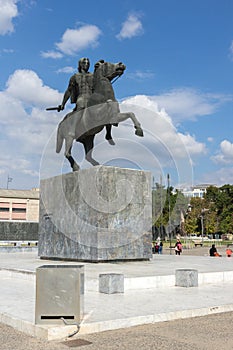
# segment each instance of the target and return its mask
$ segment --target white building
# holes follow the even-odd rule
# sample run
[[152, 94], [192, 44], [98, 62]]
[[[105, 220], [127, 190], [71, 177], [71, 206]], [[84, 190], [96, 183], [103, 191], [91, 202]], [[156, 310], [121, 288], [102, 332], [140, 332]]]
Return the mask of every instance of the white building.
[[203, 198], [205, 193], [206, 193], [207, 188], [211, 186], [217, 186], [214, 184], [201, 184], [193, 186], [189, 189], [180, 189], [184, 196], [192, 198], [193, 197]]

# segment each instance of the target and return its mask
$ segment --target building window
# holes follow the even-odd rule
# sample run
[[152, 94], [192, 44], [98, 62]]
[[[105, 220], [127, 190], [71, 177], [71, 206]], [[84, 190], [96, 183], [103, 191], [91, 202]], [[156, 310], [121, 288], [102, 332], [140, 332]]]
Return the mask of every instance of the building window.
[[0, 207], [0, 212], [9, 212], [9, 208], [5, 207]]
[[26, 220], [26, 203], [12, 203], [12, 220]]
[[26, 208], [12, 208], [12, 212], [19, 213], [26, 213]]
[[0, 202], [0, 220], [9, 220], [10, 218], [10, 203], [8, 202]]

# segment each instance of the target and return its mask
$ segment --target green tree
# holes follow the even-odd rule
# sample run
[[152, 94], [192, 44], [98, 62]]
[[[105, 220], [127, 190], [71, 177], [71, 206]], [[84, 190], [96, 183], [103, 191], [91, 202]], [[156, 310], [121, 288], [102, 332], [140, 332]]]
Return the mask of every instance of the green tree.
[[233, 232], [233, 186], [228, 184], [227, 184], [219, 188], [211, 186], [207, 188], [207, 192], [206, 193], [205, 198], [209, 203], [212, 207], [216, 214], [216, 230], [224, 233], [228, 233]]
[[186, 212], [188, 203], [188, 199], [178, 190], [174, 191], [174, 189], [171, 185], [168, 189], [156, 183], [152, 192], [152, 223], [158, 230], [161, 226], [165, 227], [169, 225], [169, 219], [172, 226], [180, 229], [180, 226], [182, 214]]
[[[169, 212], [170, 214], [170, 221], [173, 226], [178, 227], [183, 234], [190, 234], [194, 233], [199, 235], [203, 233], [207, 235], [217, 233], [215, 232], [229, 233], [233, 233], [233, 185], [228, 184], [218, 188], [214, 186], [209, 186], [203, 198], [196, 197], [189, 199], [189, 208], [192, 210], [188, 210], [188, 200], [182, 193], [177, 190], [174, 191], [173, 187], [166, 188], [158, 184], [156, 184], [152, 192], [153, 221], [152, 223], [157, 227], [169, 225]], [[185, 219], [184, 226], [180, 225], [182, 214], [184, 215]]]
[[191, 198], [190, 201], [189, 209], [186, 216], [185, 221], [185, 226], [184, 224], [185, 231], [187, 234], [191, 234], [195, 233], [196, 234], [200, 233], [199, 229], [200, 225], [199, 226], [200, 221], [200, 217], [203, 203], [202, 204], [202, 199], [198, 197], [193, 197], [195, 198]]

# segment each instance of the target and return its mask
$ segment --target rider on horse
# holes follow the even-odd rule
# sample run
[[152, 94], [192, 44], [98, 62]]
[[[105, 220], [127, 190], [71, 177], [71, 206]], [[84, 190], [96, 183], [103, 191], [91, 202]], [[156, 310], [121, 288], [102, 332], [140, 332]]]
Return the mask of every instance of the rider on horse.
[[78, 73], [74, 74], [70, 79], [68, 87], [64, 95], [62, 103], [60, 106], [60, 110], [63, 110], [67, 101], [70, 97], [71, 103], [76, 103], [74, 110], [75, 111], [82, 109], [87, 107], [87, 103], [88, 99], [93, 92], [93, 74], [88, 71], [90, 66], [90, 62], [88, 58], [81, 58], [78, 63]]
[[[88, 101], [93, 92], [93, 74], [89, 72], [90, 62], [88, 58], [81, 58], [78, 63], [78, 73], [75, 73], [70, 79], [68, 87], [64, 94], [62, 104], [58, 106], [58, 111], [64, 110], [66, 103], [70, 97], [71, 102], [76, 104], [75, 109], [74, 107], [73, 112], [85, 109], [87, 106]], [[111, 130], [110, 126], [106, 126], [107, 131], [106, 138], [110, 144], [114, 145], [115, 144], [111, 136]], [[81, 115], [80, 117], [82, 117], [82, 113]]]
[[[107, 62], [101, 60], [96, 63], [93, 75], [93, 92], [89, 95], [89, 99], [85, 99], [89, 93], [86, 85], [83, 91], [84, 95], [81, 101], [83, 104], [81, 110], [78, 109], [81, 104], [77, 103], [77, 110], [71, 112], [58, 124], [57, 135], [56, 152], [60, 153], [64, 140], [65, 142], [65, 156], [69, 162], [74, 172], [80, 169], [79, 165], [76, 162], [71, 153], [73, 142], [75, 140], [83, 144], [85, 151], [85, 159], [94, 166], [100, 164], [92, 157], [92, 153], [94, 146], [94, 141], [95, 135], [102, 131], [105, 126], [111, 128], [111, 126], [129, 119], [132, 121], [135, 129], [135, 135], [143, 137], [143, 131], [139, 122], [133, 112], [121, 112], [112, 87], [112, 80], [117, 77], [122, 75], [126, 67], [122, 62], [115, 63]], [[74, 92], [69, 86], [63, 98], [63, 108], [65, 102], [69, 99]], [[71, 84], [74, 80], [77, 85], [77, 89], [80, 88], [77, 82], [80, 80], [71, 77]], [[80, 101], [81, 95], [78, 90], [76, 102]], [[58, 107], [50, 107], [46, 110], [58, 110]], [[88, 60], [85, 66], [89, 67]], [[87, 108], [85, 108], [85, 100], [87, 103]], [[84, 83], [84, 79], [80, 81]]]

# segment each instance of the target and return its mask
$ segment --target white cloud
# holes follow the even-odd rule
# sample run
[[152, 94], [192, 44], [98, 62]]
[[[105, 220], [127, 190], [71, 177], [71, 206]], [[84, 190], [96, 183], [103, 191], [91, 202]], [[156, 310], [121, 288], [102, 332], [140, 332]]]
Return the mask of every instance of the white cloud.
[[70, 66], [66, 66], [66, 67], [61, 68], [56, 71], [58, 73], [66, 73], [73, 74], [75, 70], [74, 68]]
[[187, 133], [187, 134], [178, 133], [179, 138], [181, 139], [187, 151], [190, 155], [203, 155], [207, 152], [205, 144], [200, 142], [196, 141], [195, 137]]
[[0, 107], [1, 111], [0, 116], [0, 123], [2, 128], [5, 125], [9, 127], [14, 128], [18, 126], [21, 122], [21, 120], [27, 117], [27, 114], [25, 110], [21, 101], [15, 98], [4, 92], [0, 92]]
[[2, 52], [8, 54], [14, 53], [14, 50], [12, 49], [3, 49]]
[[63, 57], [63, 54], [57, 51], [48, 51], [46, 52], [41, 52], [41, 56], [44, 58], [47, 58], [58, 59]]
[[6, 91], [7, 95], [14, 97], [18, 101], [22, 101], [23, 104], [28, 105], [35, 106], [39, 106], [43, 107], [52, 104], [60, 102], [60, 95], [57, 90], [52, 89], [48, 86], [44, 85], [42, 81], [34, 71], [28, 70], [16, 70], [9, 78], [7, 82], [7, 89]]
[[63, 35], [61, 40], [60, 42], [55, 44], [58, 50], [59, 50], [63, 53], [69, 55], [73, 55], [80, 51], [89, 47], [96, 47], [98, 44], [98, 40], [101, 34], [101, 31], [97, 26], [93, 25], [85, 25], [77, 29], [67, 29]]
[[140, 20], [141, 15], [136, 13], [134, 14], [129, 14], [127, 19], [126, 20], [122, 25], [122, 26], [120, 33], [116, 36], [118, 40], [127, 39], [143, 34], [143, 28], [142, 24]]
[[18, 11], [17, 4], [18, 0], [0, 0], [0, 35], [5, 35], [14, 31], [14, 26], [12, 21], [13, 19], [14, 18], [18, 16]]
[[223, 140], [220, 145], [220, 149], [216, 155], [210, 158], [216, 163], [229, 164], [233, 164], [233, 143], [227, 140]]
[[212, 171], [203, 175], [201, 180], [200, 183], [210, 183], [218, 185], [216, 186], [221, 186], [225, 184], [233, 184], [233, 167], [223, 167], [214, 172], [212, 169]]
[[[147, 96], [143, 95], [138, 95], [127, 99], [122, 102], [122, 106], [126, 105], [133, 106], [139, 106], [138, 111], [136, 108], [136, 115], [141, 114], [141, 122], [155, 137], [159, 139], [166, 148], [170, 150], [171, 154], [176, 157], [182, 158], [185, 154], [194, 155], [198, 155], [206, 153], [206, 149], [204, 144], [196, 141], [194, 137], [189, 134], [183, 134], [177, 131], [177, 130], [173, 123], [172, 119], [163, 108], [159, 109], [158, 103], [154, 100]], [[149, 113], [149, 117], [145, 119], [146, 110], [153, 112], [154, 113]]]
[[[8, 78], [6, 90], [0, 93], [0, 146], [2, 154], [1, 163], [5, 171], [13, 175], [14, 179], [14, 186], [17, 186], [17, 182], [21, 178], [22, 183], [26, 184], [26, 189], [29, 184], [35, 185], [35, 176], [39, 177], [39, 165], [44, 146], [56, 128], [58, 123], [62, 116], [55, 112], [46, 112], [45, 107], [58, 105], [62, 98], [62, 94], [45, 85], [35, 72], [28, 70], [17, 70]], [[55, 142], [54, 144], [54, 156], [55, 154]]]
[[[146, 96], [135, 96], [124, 100], [120, 104], [120, 110], [124, 113], [133, 112], [141, 124], [143, 129], [144, 134], [143, 138], [135, 136], [132, 120], [128, 119], [124, 122], [119, 124], [118, 128], [113, 127], [112, 134], [116, 144], [114, 147], [108, 145], [104, 139], [105, 131], [96, 136], [93, 157], [102, 164], [113, 164], [116, 166], [129, 166], [129, 163], [135, 168], [151, 171], [154, 174], [163, 174], [164, 179], [167, 171], [172, 171], [173, 182], [178, 183], [187, 183], [192, 186], [193, 180], [193, 158], [201, 156], [207, 152], [204, 144], [199, 142], [191, 135], [179, 133], [173, 124], [171, 117], [168, 115], [164, 109], [159, 109], [157, 103]], [[85, 161], [80, 164], [82, 168], [86, 166]]]
[[150, 79], [154, 77], [154, 73], [149, 71], [136, 71], [132, 73], [128, 73], [127, 77], [130, 79], [139, 81], [146, 80]]
[[230, 142], [226, 140], [225, 140], [221, 142], [221, 149], [223, 154], [227, 157], [232, 159], [233, 161], [233, 143]]
[[192, 118], [198, 115], [204, 115], [213, 113], [214, 109], [213, 105], [208, 103], [207, 100], [203, 96], [192, 90], [188, 90], [173, 90], [163, 95], [157, 96], [155, 98], [159, 105], [165, 107], [167, 111], [173, 115], [178, 117], [180, 119], [184, 119], [192, 117]]
[[194, 120], [198, 117], [211, 114], [217, 111], [218, 107], [223, 103], [227, 101], [233, 100], [233, 96], [229, 95], [213, 94], [209, 94], [201, 93], [193, 89], [183, 88], [185, 89], [178, 89], [172, 90], [162, 95], [152, 96], [150, 98], [158, 103], [159, 108], [165, 108], [168, 113], [172, 116], [174, 122], [178, 123], [184, 120]]

